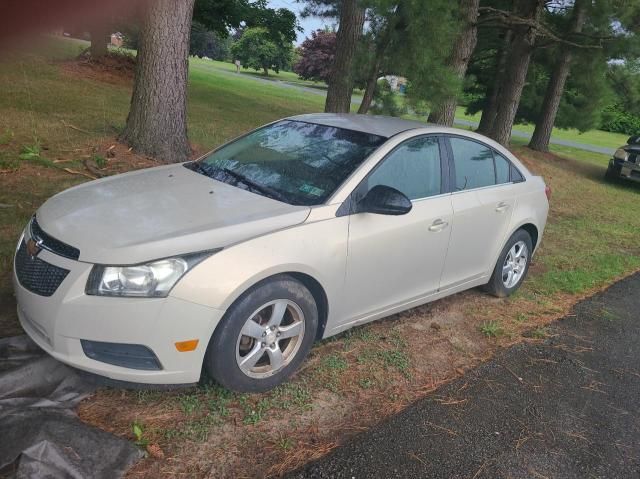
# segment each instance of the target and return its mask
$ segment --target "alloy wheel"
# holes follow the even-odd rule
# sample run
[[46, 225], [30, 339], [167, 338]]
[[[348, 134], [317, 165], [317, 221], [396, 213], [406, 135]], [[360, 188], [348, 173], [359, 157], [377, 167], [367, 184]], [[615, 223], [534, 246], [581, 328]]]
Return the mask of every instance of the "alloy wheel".
[[502, 280], [504, 285], [508, 290], [516, 286], [523, 276], [527, 266], [528, 260], [528, 249], [526, 243], [523, 241], [518, 241], [512, 246], [507, 255], [504, 262], [502, 272]]
[[236, 351], [236, 361], [241, 371], [246, 375], [253, 378], [264, 378], [274, 375], [288, 365], [298, 352], [305, 333], [305, 321], [304, 315], [300, 307], [292, 301], [284, 299], [278, 299], [265, 304], [256, 310], [246, 321], [237, 340]]

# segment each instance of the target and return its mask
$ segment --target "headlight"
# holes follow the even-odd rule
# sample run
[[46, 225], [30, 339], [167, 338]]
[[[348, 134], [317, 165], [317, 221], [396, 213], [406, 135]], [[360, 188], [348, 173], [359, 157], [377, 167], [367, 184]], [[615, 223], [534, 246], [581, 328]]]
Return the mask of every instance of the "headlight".
[[628, 152], [621, 148], [615, 151], [614, 155], [613, 155], [615, 159], [620, 159], [618, 160], [626, 161], [628, 158]]
[[220, 250], [215, 250], [185, 256], [163, 259], [144, 264], [127, 266], [117, 266], [95, 265], [90, 273], [86, 288], [86, 294], [91, 295], [127, 297], [166, 297], [172, 288], [183, 275], [205, 258]]

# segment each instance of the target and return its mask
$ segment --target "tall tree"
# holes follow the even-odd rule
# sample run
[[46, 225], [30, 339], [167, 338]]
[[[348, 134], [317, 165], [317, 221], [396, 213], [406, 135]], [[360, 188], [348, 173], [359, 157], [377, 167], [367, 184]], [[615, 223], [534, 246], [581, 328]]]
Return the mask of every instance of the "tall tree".
[[[387, 2], [383, 1], [369, 9], [368, 19], [369, 29], [362, 38], [357, 60], [355, 64], [357, 70], [365, 76], [359, 80], [364, 88], [363, 98], [358, 110], [358, 114], [366, 114], [369, 110], [375, 96], [379, 77], [392, 71], [387, 52], [394, 48], [396, 41], [396, 31], [403, 16], [403, 9], [407, 7], [401, 2]], [[393, 92], [389, 91], [379, 92], [381, 97], [393, 99]]]
[[253, 68], [258, 71], [262, 69], [265, 76], [268, 76], [268, 69], [273, 69], [277, 73], [282, 69], [289, 66], [291, 62], [293, 52], [293, 48], [291, 42], [287, 42], [282, 38], [278, 41], [274, 40], [267, 28], [257, 27], [245, 29], [239, 40], [234, 43], [231, 48], [231, 52], [235, 59], [240, 60], [245, 68]]
[[537, 34], [537, 28], [546, 0], [515, 0], [514, 16], [518, 19], [513, 27], [514, 37], [507, 56], [504, 74], [501, 79], [500, 94], [500, 101], [497, 108], [495, 119], [488, 133], [491, 138], [504, 145], [508, 144], [524, 86], [531, 57]]
[[498, 103], [500, 99], [500, 90], [506, 66], [507, 59], [513, 38], [513, 30], [507, 29], [504, 34], [496, 51], [495, 60], [495, 69], [490, 69], [490, 79], [485, 78], [485, 82], [488, 82], [489, 87], [479, 101], [475, 101], [476, 105], [472, 107], [468, 105], [467, 109], [474, 114], [480, 108], [482, 112], [478, 128], [478, 132], [488, 134], [494, 122], [497, 113]]
[[[569, 45], [564, 44], [559, 47], [559, 51], [551, 77], [549, 80], [541, 111], [529, 144], [530, 148], [540, 151], [548, 151], [549, 144], [553, 127], [555, 122], [567, 78], [569, 75], [573, 54], [573, 48]], [[587, 10], [592, 0], [576, 0], [573, 8], [571, 24], [569, 30], [569, 35], [580, 33], [586, 20]]]
[[311, 37], [305, 39], [298, 50], [300, 57], [294, 66], [293, 71], [298, 74], [301, 79], [328, 82], [334, 60], [336, 49], [336, 36], [335, 32], [323, 30], [312, 31]]
[[153, 156], [164, 162], [178, 162], [187, 160], [191, 153], [187, 135], [186, 113], [189, 40], [193, 10], [195, 0], [156, 0], [148, 3], [143, 10], [135, 75], [135, 79], [130, 109], [125, 128], [119, 139], [141, 153]]
[[360, 4], [359, 0], [342, 0], [339, 9], [339, 26], [336, 36], [336, 53], [329, 81], [325, 107], [325, 112], [344, 113], [350, 112], [351, 98], [354, 87], [352, 65], [359, 40], [362, 35], [365, 17], [365, 10]]
[[108, 50], [108, 45], [110, 42], [110, 36], [111, 32], [109, 27], [106, 22], [100, 21], [95, 21], [90, 27], [90, 35], [91, 39], [90, 50], [90, 54], [93, 59], [97, 59], [107, 54]]
[[[477, 24], [479, 4], [479, 0], [459, 0], [459, 9], [460, 21], [459, 32], [457, 36], [450, 56], [447, 63], [455, 75], [461, 80], [464, 78], [469, 62], [477, 43]], [[450, 126], [452, 126], [455, 118], [457, 103], [457, 96], [448, 96], [442, 100], [436, 108], [431, 111], [428, 118], [428, 122]]]
[[195, 20], [192, 23], [190, 39], [190, 55], [202, 58], [207, 57], [212, 59], [221, 61], [229, 59], [230, 47], [232, 42], [230, 36], [224, 36], [208, 29], [206, 26]]
[[[447, 63], [457, 26], [457, 4], [446, 0], [432, 0], [426, 2], [419, 0], [370, 0], [367, 16], [367, 30], [358, 53], [358, 60], [355, 64], [359, 72], [357, 84], [365, 89], [363, 100], [358, 113], [366, 113], [371, 105], [372, 99], [384, 99], [388, 105], [393, 97], [393, 91], [377, 92], [381, 83], [377, 81], [380, 76], [387, 75], [404, 76], [407, 80], [406, 99], [416, 113], [423, 104], [433, 109], [438, 106], [442, 98], [446, 98], [456, 95], [459, 83], [458, 79], [452, 72]], [[391, 110], [399, 113], [403, 110], [395, 108]]]

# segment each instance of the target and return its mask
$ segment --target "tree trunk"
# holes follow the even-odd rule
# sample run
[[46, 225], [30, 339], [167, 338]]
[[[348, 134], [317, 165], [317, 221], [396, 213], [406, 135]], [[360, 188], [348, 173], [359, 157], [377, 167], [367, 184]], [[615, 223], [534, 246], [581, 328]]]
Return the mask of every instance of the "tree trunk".
[[[462, 80], [465, 75], [469, 61], [477, 43], [477, 20], [478, 16], [479, 0], [460, 0], [459, 5], [461, 17], [461, 26], [460, 31], [455, 41], [448, 65], [455, 74]], [[428, 122], [438, 124], [449, 126], [453, 126], [457, 104], [457, 97], [447, 97], [429, 114]]]
[[362, 34], [365, 15], [364, 9], [358, 5], [358, 0], [344, 0], [341, 2], [339, 26], [336, 38], [336, 53], [330, 77], [325, 106], [325, 112], [344, 113], [350, 113], [351, 99], [353, 88], [353, 82], [352, 65], [358, 42]]
[[263, 72], [265, 77], [268, 77], [268, 68], [267, 66], [263, 66]]
[[[573, 53], [570, 47], [566, 45], [561, 45], [559, 49], [558, 57], [546, 90], [541, 111], [529, 144], [530, 148], [540, 151], [548, 151], [550, 139], [567, 78], [569, 74]], [[570, 33], [580, 33], [586, 20], [587, 0], [576, 0], [573, 11], [572, 23], [570, 29]]]
[[90, 33], [91, 39], [90, 54], [93, 59], [99, 58], [107, 54], [108, 49], [108, 45], [110, 42], [110, 30], [107, 25], [97, 24], [92, 26]]
[[504, 74], [507, 59], [513, 39], [513, 31], [510, 29], [506, 31], [502, 46], [498, 54], [498, 60], [496, 70], [496, 75], [487, 100], [483, 110], [477, 131], [485, 135], [489, 133], [495, 121], [500, 93], [500, 88]]
[[159, 160], [167, 163], [185, 161], [190, 157], [191, 151], [187, 136], [186, 112], [189, 40], [194, 0], [156, 0], [149, 3], [145, 11], [140, 34], [134, 85], [130, 109], [125, 128], [120, 137], [121, 141], [133, 147], [135, 151], [152, 156]]
[[[488, 135], [499, 143], [506, 146], [509, 142], [513, 125], [526, 79], [529, 63], [537, 32], [535, 28], [527, 25], [514, 26], [514, 39], [508, 56], [499, 98], [495, 121], [491, 127]], [[516, 6], [516, 15], [538, 22], [546, 1], [547, 0], [518, 0]]]
[[366, 114], [370, 108], [374, 97], [381, 66], [382, 62], [382, 55], [376, 52], [376, 57], [371, 68], [364, 93], [362, 101], [358, 110], [358, 114]]

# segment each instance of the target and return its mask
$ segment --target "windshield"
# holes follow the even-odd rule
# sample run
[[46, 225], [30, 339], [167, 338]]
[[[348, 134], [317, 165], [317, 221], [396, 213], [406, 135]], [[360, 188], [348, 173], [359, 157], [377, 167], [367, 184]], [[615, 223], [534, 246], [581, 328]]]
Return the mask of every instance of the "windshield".
[[302, 205], [315, 205], [323, 203], [369, 155], [383, 143], [387, 138], [366, 133], [299, 121], [284, 120], [257, 130], [215, 151], [201, 160], [184, 165], [193, 170], [232, 185], [291, 204]]

